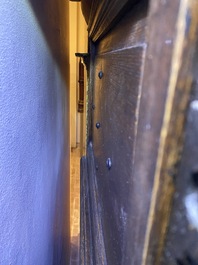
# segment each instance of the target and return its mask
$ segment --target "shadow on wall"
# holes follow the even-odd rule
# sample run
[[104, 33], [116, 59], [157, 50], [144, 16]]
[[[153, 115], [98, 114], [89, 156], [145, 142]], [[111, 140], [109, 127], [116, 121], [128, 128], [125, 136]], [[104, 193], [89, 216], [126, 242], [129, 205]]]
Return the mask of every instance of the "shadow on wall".
[[[53, 58], [57, 65], [65, 83], [65, 88], [68, 89], [69, 87], [69, 2], [66, 0], [50, 0], [46, 1], [34, 0], [28, 0], [42, 31], [42, 32]], [[54, 228], [54, 239], [53, 237], [54, 244], [53, 263], [54, 265], [61, 264], [69, 264], [70, 248], [69, 242], [70, 240], [70, 217], [69, 210], [70, 212], [69, 185], [69, 161], [66, 165], [65, 161], [65, 157], [63, 157], [62, 165], [61, 166], [62, 170], [59, 184], [56, 191], [56, 198]], [[66, 140], [64, 149], [69, 153], [69, 135], [65, 135]], [[66, 105], [66, 115], [69, 121], [69, 109]], [[64, 217], [61, 220], [60, 216]]]
[[69, 4], [67, 0], [50, 0], [46, 1], [34, 0], [29, 0], [29, 2], [39, 23], [44, 36], [53, 56], [54, 59], [59, 67], [61, 73], [67, 85], [68, 85], [69, 75], [69, 68], [68, 70], [69, 62]]
[[[54, 242], [53, 251], [53, 265], [69, 265], [70, 259], [70, 247], [71, 249], [70, 242], [70, 205], [69, 192], [68, 187], [70, 186], [69, 181], [69, 173], [68, 166], [64, 162], [66, 161], [62, 161], [63, 165], [65, 164], [65, 170], [64, 167], [63, 167], [63, 171], [60, 175], [60, 181], [58, 186], [57, 187], [56, 194], [55, 215], [53, 233], [54, 233], [53, 238]], [[62, 214], [60, 214], [60, 211], [62, 211]], [[64, 218], [60, 218], [60, 216], [62, 217]]]

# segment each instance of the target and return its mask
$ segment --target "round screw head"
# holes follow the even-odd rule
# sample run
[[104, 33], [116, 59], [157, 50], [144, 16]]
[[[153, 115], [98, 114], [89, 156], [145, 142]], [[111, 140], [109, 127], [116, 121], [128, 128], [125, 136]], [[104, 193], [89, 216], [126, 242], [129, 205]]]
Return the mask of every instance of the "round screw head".
[[101, 125], [100, 124], [98, 121], [96, 124], [96, 128], [99, 129]]
[[98, 76], [101, 80], [103, 76], [103, 72], [101, 70], [98, 74]]
[[106, 165], [109, 170], [110, 170], [112, 166], [112, 162], [110, 158], [108, 158], [106, 162]]

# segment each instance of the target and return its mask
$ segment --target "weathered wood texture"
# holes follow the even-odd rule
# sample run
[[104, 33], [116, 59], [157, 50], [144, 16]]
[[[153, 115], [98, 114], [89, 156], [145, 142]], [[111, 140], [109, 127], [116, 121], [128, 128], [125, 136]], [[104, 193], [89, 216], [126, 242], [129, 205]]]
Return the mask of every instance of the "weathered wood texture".
[[[121, 51], [113, 52], [104, 56], [97, 56], [96, 63], [96, 74], [101, 68], [104, 72], [104, 77], [99, 81], [96, 80], [94, 98], [94, 102], [96, 107], [94, 113], [94, 126], [98, 121], [101, 125], [100, 129], [94, 128], [93, 139], [93, 146], [96, 162], [98, 166], [97, 177], [101, 201], [103, 206], [101, 214], [103, 219], [104, 234], [108, 260], [118, 265], [123, 264], [130, 264], [132, 261], [131, 250], [135, 251], [131, 238], [144, 238], [144, 229], [138, 230], [141, 226], [145, 228], [145, 221], [147, 216], [144, 210], [142, 212], [140, 205], [141, 197], [133, 177], [134, 150], [137, 118], [136, 114], [141, 79], [141, 66], [145, 50], [142, 46]], [[112, 159], [112, 168], [108, 170], [106, 164], [108, 158]], [[131, 71], [126, 71], [128, 66]], [[95, 78], [98, 79], [97, 73]]]
[[[197, 209], [198, 205], [197, 197], [198, 191], [197, 192], [198, 184], [198, 119], [198, 45], [197, 47], [197, 51], [194, 58], [195, 62], [194, 68], [192, 93], [190, 99], [189, 109], [187, 119], [185, 134], [184, 148], [180, 165], [175, 181], [175, 191], [169, 226], [168, 227], [168, 233], [161, 264], [166, 265], [164, 264], [175, 265], [177, 259], [177, 264], [186, 264], [188, 256], [196, 261], [198, 265], [198, 213]], [[186, 52], [193, 47], [191, 47], [192, 42], [186, 39], [186, 46], [184, 54], [186, 59]], [[194, 223], [192, 219], [192, 214], [195, 210]]]
[[104, 244], [103, 231], [101, 221], [101, 205], [99, 199], [98, 190], [98, 186], [96, 178], [95, 168], [95, 164], [92, 147], [92, 144], [90, 144], [87, 149], [88, 150], [88, 154], [87, 158], [83, 157], [81, 160], [81, 239], [80, 248], [81, 252], [80, 255], [80, 259], [81, 265], [105, 265], [107, 264], [105, 248]]
[[88, 264], [93, 265], [92, 252], [92, 242], [91, 231], [90, 212], [89, 193], [88, 174], [87, 165], [87, 161], [86, 157], [82, 157], [81, 160], [81, 166], [80, 164], [81, 171], [80, 176], [81, 174], [80, 183], [80, 234], [80, 264], [83, 265]]
[[[159, 264], [164, 244], [167, 226], [169, 222], [170, 207], [174, 190], [174, 178], [177, 171], [177, 166], [180, 159], [180, 154], [182, 147], [184, 124], [187, 111], [187, 106], [192, 84], [192, 64], [197, 38], [197, 22], [198, 2], [194, 0], [186, 0], [182, 1], [175, 1], [170, 4], [166, 4], [151, 2], [150, 13], [149, 37], [149, 47], [146, 60], [142, 94], [142, 106], [140, 103], [140, 119], [150, 119], [152, 130], [154, 132], [146, 137], [146, 142], [149, 143], [144, 153], [146, 161], [150, 160], [155, 163], [154, 169], [145, 167], [145, 160], [142, 160], [145, 171], [150, 172], [151, 176], [154, 172], [154, 178], [149, 180], [153, 182], [152, 198], [147, 226], [147, 231], [143, 256], [143, 264]], [[152, 153], [152, 140], [159, 138], [159, 146], [157, 152]], [[137, 135], [141, 138], [141, 128]], [[163, 55], [163, 60], [158, 60]], [[172, 44], [167, 40], [173, 40]], [[148, 157], [152, 154], [152, 160]], [[146, 116], [144, 111], [147, 109]], [[156, 111], [158, 116], [156, 118]], [[166, 24], [165, 28], [162, 27]]]
[[82, 0], [81, 2], [82, 10], [88, 25], [88, 30], [90, 38], [95, 42], [96, 41], [100, 39], [109, 31], [116, 22], [118, 22], [123, 15], [130, 7], [134, 5], [138, 2], [141, 2], [138, 0], [108, 0], [110, 1], [102, 0]]
[[[100, 231], [103, 236], [107, 264], [122, 265], [155, 265], [160, 264], [163, 250], [165, 245], [166, 235], [174, 190], [174, 181], [182, 147], [184, 124], [192, 80], [192, 61], [195, 50], [197, 35], [197, 20], [198, 4], [196, 0], [157, 1], [153, 0], [148, 7], [147, 3], [143, 1], [129, 12], [125, 16], [107, 35], [94, 46], [94, 51], [91, 55], [91, 64], [90, 75], [91, 87], [89, 107], [90, 118], [88, 122], [89, 134], [89, 141], [93, 144], [93, 148], [96, 171], [97, 198], [101, 208], [100, 214], [101, 222]], [[99, 255], [100, 247], [94, 247], [94, 255]], [[107, 168], [106, 162], [109, 157], [112, 164], [110, 169]], [[97, 245], [97, 240], [93, 238], [93, 245]], [[99, 78], [98, 73], [102, 71], [103, 75]], [[87, 159], [90, 155], [88, 150]]]
[[[107, 264], [122, 265], [133, 264], [136, 252], [136, 257], [140, 263], [143, 246], [147, 215], [148, 213], [149, 199], [147, 207], [142, 208], [142, 192], [145, 188], [139, 189], [139, 182], [142, 183], [142, 178], [136, 181], [133, 177], [134, 149], [135, 145], [138, 114], [138, 108], [141, 91], [141, 85], [143, 72], [144, 58], [146, 50], [145, 35], [145, 31], [147, 11], [147, 4], [129, 13], [124, 20], [103, 39], [97, 47], [94, 69], [95, 69], [94, 90], [93, 102], [95, 106], [93, 113], [93, 146], [95, 161], [97, 168], [96, 174], [98, 184], [99, 198], [101, 202], [101, 214], [104, 239], [107, 260]], [[112, 161], [112, 167], [109, 171], [105, 163], [109, 157]], [[97, 74], [102, 71], [104, 76], [100, 79]], [[98, 121], [101, 124], [98, 130], [95, 125]]]

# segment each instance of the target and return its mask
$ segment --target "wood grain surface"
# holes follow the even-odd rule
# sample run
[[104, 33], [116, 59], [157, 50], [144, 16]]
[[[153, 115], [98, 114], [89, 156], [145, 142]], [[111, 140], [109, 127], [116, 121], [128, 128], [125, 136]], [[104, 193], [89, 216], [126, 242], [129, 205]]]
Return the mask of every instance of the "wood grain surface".
[[[193, 74], [192, 65], [197, 39], [197, 15], [198, 5], [197, 1], [186, 0], [182, 1], [174, 1], [171, 5], [167, 3], [166, 8], [154, 1], [150, 8], [151, 21], [155, 36], [159, 29], [170, 36], [172, 33], [173, 43], [172, 47], [168, 49], [164, 46], [170, 46], [165, 38], [165, 45], [161, 45], [163, 38], [168, 36], [162, 35], [160, 39], [153, 42], [148, 51], [148, 60], [145, 64], [145, 73], [143, 85], [143, 89], [148, 91], [158, 85], [160, 99], [163, 99], [163, 93], [166, 93], [165, 100], [165, 104], [160, 105], [158, 100], [149, 110], [156, 111], [160, 114], [158, 122], [162, 119], [162, 123], [159, 134], [159, 146], [156, 159], [153, 155], [151, 160], [156, 161], [154, 174], [152, 196], [147, 227], [147, 233], [145, 239], [145, 246], [143, 256], [143, 264], [160, 264], [160, 259], [166, 237], [166, 230], [169, 225], [169, 218], [175, 186], [174, 179], [177, 173], [178, 165], [183, 144], [184, 123], [187, 112], [187, 107], [192, 86], [192, 78]], [[157, 59], [152, 63], [156, 70], [150, 75], [151, 66], [149, 56]], [[156, 58], [156, 51], [161, 47], [160, 51], [163, 56], [163, 60], [159, 60], [159, 54]], [[154, 123], [155, 136], [157, 136], [159, 125]], [[169, 22], [174, 24], [168, 24], [166, 16], [170, 15], [172, 11], [172, 20], [169, 16]], [[156, 27], [157, 18], [156, 11], [160, 15], [158, 18], [158, 25]], [[164, 22], [168, 28], [163, 28], [163, 24], [159, 24]], [[152, 31], [148, 35], [152, 37]], [[161, 83], [157, 83], [162, 79]], [[145, 113], [141, 114], [145, 117]]]
[[[169, 260], [166, 254], [170, 252], [170, 241], [173, 236], [167, 229], [171, 227], [174, 222], [174, 218], [169, 219], [172, 209], [172, 216], [176, 210], [172, 205], [175, 189], [175, 181], [182, 150], [185, 121], [189, 99], [192, 89], [193, 70], [192, 66], [193, 58], [197, 56], [195, 52], [197, 41], [197, 24], [198, 2], [194, 0], [157, 1], [151, 0], [148, 5], [148, 1], [142, 1], [126, 12], [124, 17], [110, 31], [107, 24], [92, 22], [89, 28], [94, 35], [90, 35], [93, 41], [100, 40], [91, 44], [91, 60], [90, 69], [88, 137], [89, 141], [93, 147], [96, 180], [97, 184], [97, 196], [101, 209], [100, 215], [101, 221], [100, 231], [103, 235], [106, 259], [106, 264], [123, 265], [147, 265], [168, 264], [173, 261], [174, 252]], [[178, 251], [174, 254], [180, 258], [182, 252]], [[93, 255], [98, 255], [99, 245]], [[104, 13], [100, 12], [101, 22]], [[107, 35], [100, 35], [100, 30]], [[90, 155], [88, 150], [87, 159], [89, 160]], [[176, 256], [173, 264], [177, 264]], [[96, 245], [97, 240], [92, 237]], [[99, 27], [99, 31], [95, 30]]]
[[88, 30], [90, 38], [95, 42], [100, 39], [112, 28], [115, 23], [119, 21], [126, 12], [129, 9], [137, 3], [141, 1], [137, 0], [108, 0], [110, 1], [102, 0], [92, 0], [86, 1], [88, 0], [82, 0], [81, 3], [83, 13], [88, 24]]
[[[140, 5], [136, 10], [132, 10], [99, 44], [96, 48], [96, 55], [94, 64], [93, 91], [93, 103], [95, 107], [93, 111], [92, 122], [92, 138], [95, 161], [97, 169], [96, 173], [98, 185], [99, 200], [101, 201], [101, 215], [105, 247], [107, 260], [107, 264], [123, 265], [132, 263], [134, 258], [132, 254], [136, 252], [140, 262], [141, 258], [142, 248], [138, 246], [136, 239], [139, 238], [143, 240], [145, 232], [145, 224], [148, 212], [143, 209], [141, 204], [142, 196], [138, 182], [142, 182], [141, 177], [137, 182], [134, 178], [133, 172], [134, 156], [134, 149], [136, 137], [139, 101], [141, 93], [141, 85], [143, 73], [144, 58], [147, 46], [145, 40], [145, 31], [147, 11], [147, 5]], [[111, 158], [112, 163], [112, 167], [109, 171], [106, 164], [107, 158]], [[97, 74], [102, 71], [104, 76], [100, 79]], [[100, 123], [100, 128], [96, 129], [96, 123]], [[121, 38], [121, 33], [124, 38]]]
[[[175, 191], [173, 199], [173, 202], [167, 236], [162, 258], [161, 260], [161, 264], [175, 264], [176, 260], [179, 262], [176, 264], [185, 264], [187, 256], [194, 260], [194, 264], [198, 264], [198, 231], [196, 226], [190, 221], [189, 216], [190, 211], [194, 211], [198, 204], [198, 201], [194, 201], [189, 205], [185, 203], [197, 193], [197, 189], [198, 149], [198, 117], [197, 113], [198, 109], [197, 107], [198, 99], [198, 47], [197, 36], [198, 34], [195, 21], [196, 15], [196, 5], [190, 8], [190, 14], [192, 14], [193, 21], [185, 35], [185, 40], [183, 52], [182, 66], [180, 72], [178, 87], [177, 108], [176, 108], [182, 119], [186, 119], [186, 125], [184, 129], [184, 146], [183, 151], [181, 154], [181, 160], [178, 168], [178, 172], [175, 176]], [[186, 90], [190, 89], [190, 101], [188, 105], [188, 111], [186, 116], [183, 117], [181, 105], [182, 103], [180, 94], [182, 88]], [[181, 122], [177, 114], [177, 120], [172, 118], [173, 122]], [[186, 60], [187, 57], [191, 57], [187, 64]], [[175, 132], [172, 132], [172, 139], [174, 139]], [[186, 102], [184, 98], [182, 102]]]

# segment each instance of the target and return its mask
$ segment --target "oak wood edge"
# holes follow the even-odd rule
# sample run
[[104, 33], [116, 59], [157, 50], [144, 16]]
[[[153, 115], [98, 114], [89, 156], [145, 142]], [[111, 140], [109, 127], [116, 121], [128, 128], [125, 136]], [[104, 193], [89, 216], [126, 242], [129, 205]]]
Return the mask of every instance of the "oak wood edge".
[[[198, 4], [196, 0], [181, 0], [177, 23], [177, 30], [172, 58], [171, 73], [168, 88], [168, 95], [166, 101], [164, 120], [161, 131], [157, 162], [154, 179], [154, 183], [152, 195], [152, 199], [150, 208], [142, 260], [142, 265], [155, 265], [159, 264], [164, 246], [171, 208], [172, 200], [174, 192], [174, 177], [177, 171], [177, 165], [180, 159], [180, 155], [183, 145], [183, 137], [185, 121], [185, 115], [187, 111], [189, 97], [191, 92], [192, 76], [192, 65], [193, 57], [197, 40], [197, 32], [198, 20], [197, 16], [198, 10]], [[186, 18], [187, 14], [191, 16], [190, 23]]]

